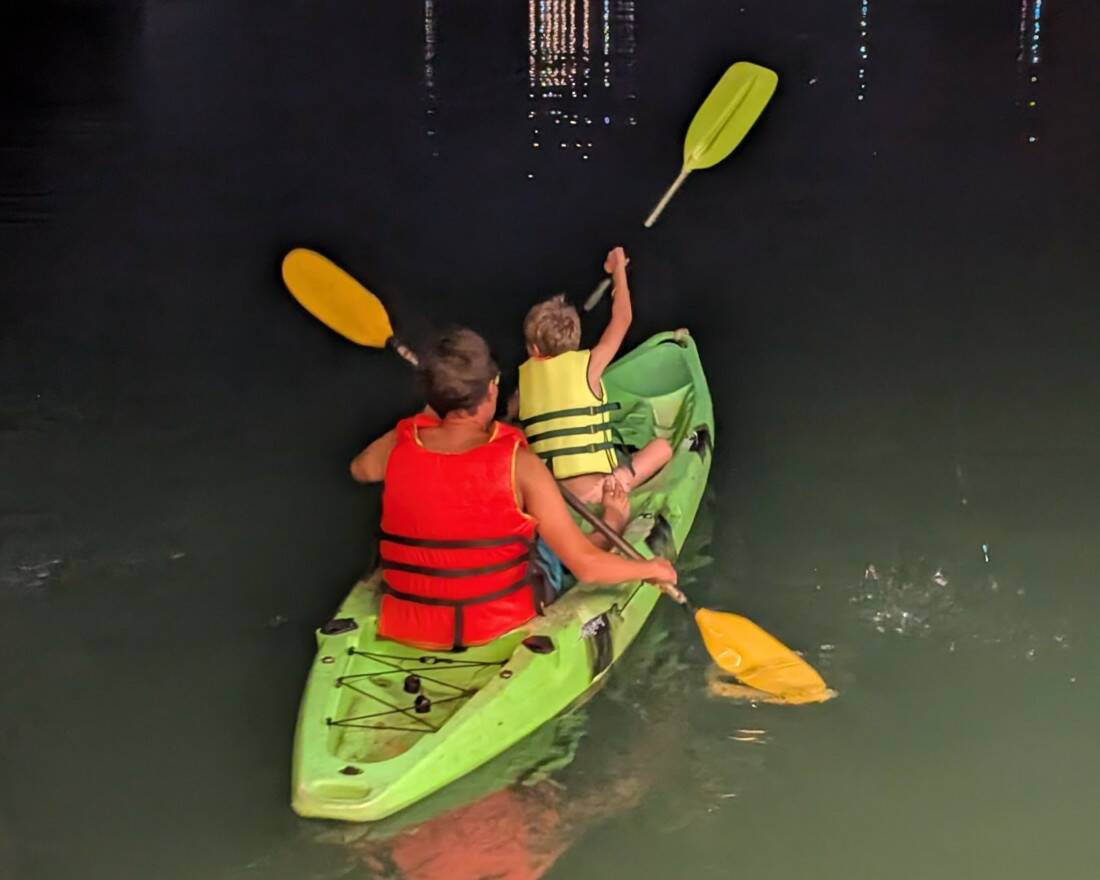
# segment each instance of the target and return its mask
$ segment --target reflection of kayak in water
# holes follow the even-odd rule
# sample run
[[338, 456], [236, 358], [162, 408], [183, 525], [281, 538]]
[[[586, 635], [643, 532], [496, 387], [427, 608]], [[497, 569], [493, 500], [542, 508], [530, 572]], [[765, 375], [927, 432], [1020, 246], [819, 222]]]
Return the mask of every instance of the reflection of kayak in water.
[[437, 817], [383, 842], [368, 840], [355, 846], [356, 855], [371, 871], [371, 877], [388, 880], [469, 880], [484, 878], [504, 880], [535, 880], [548, 870], [569, 844], [561, 834], [560, 793], [549, 783], [530, 788], [518, 787], [501, 790], [458, 810]]
[[353, 858], [367, 867], [376, 880], [538, 880], [575, 841], [596, 823], [637, 806], [648, 785], [640, 776], [609, 780], [578, 799], [549, 781], [531, 787], [517, 786], [494, 792], [476, 802], [407, 829], [384, 841], [368, 838], [351, 846]]
[[[318, 654], [308, 680], [299, 715], [293, 760], [293, 806], [300, 815], [356, 821], [376, 821], [419, 801], [493, 758], [593, 692], [641, 630], [661, 595], [655, 587], [636, 583], [607, 587], [577, 586], [527, 625], [491, 643], [459, 653], [424, 651], [377, 638], [378, 573], [354, 587], [333, 621], [320, 630]], [[643, 552], [675, 557], [687, 537], [707, 483], [714, 434], [713, 414], [707, 386], [693, 341], [684, 334], [658, 334], [609, 368], [603, 377], [610, 400], [622, 404], [613, 421], [625, 443], [640, 447], [657, 435], [670, 440], [675, 455], [664, 470], [631, 496], [634, 519], [625, 536]]]

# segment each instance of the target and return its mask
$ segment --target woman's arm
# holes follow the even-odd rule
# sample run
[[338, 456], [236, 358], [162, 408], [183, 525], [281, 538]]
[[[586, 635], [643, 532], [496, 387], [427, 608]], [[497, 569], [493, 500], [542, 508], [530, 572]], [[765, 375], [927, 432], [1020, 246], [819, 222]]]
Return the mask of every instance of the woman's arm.
[[659, 557], [642, 561], [626, 559], [601, 550], [592, 544], [572, 519], [553, 477], [542, 462], [530, 450], [518, 449], [516, 464], [516, 480], [524, 510], [538, 521], [539, 534], [551, 549], [579, 580], [603, 584], [614, 584], [638, 580], [657, 580], [676, 584], [676, 571], [669, 562]]
[[351, 475], [356, 481], [366, 483], [383, 482], [387, 464], [390, 453], [395, 446], [396, 436], [395, 430], [391, 430], [375, 440], [354, 458], [350, 466]]

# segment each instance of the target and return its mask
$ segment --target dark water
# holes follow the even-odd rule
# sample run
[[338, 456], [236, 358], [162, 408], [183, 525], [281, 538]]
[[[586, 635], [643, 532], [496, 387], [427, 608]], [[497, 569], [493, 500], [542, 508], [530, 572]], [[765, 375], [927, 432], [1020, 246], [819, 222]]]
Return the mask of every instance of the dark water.
[[[582, 2], [106, 2], [70, 1], [4, 7], [0, 147], [0, 707], [0, 875], [24, 878], [486, 876], [506, 869], [484, 860], [507, 840], [529, 846], [524, 877], [973, 877], [1096, 876], [1097, 674], [1100, 382], [1098, 357], [1100, 17], [1089, 2], [839, 3], [693, 0]], [[441, 820], [370, 834], [297, 820], [286, 805], [292, 725], [315, 626], [369, 562], [378, 495], [346, 479], [349, 456], [417, 402], [400, 362], [346, 345], [303, 315], [278, 283], [278, 259], [292, 245], [316, 246], [368, 282], [411, 340], [451, 320], [475, 325], [511, 365], [520, 357], [520, 318], [534, 298], [562, 289], [587, 296], [606, 248], [622, 240], [634, 255], [635, 339], [686, 324], [702, 348], [721, 423], [712, 499], [701, 526], [693, 591], [701, 602], [744, 612], [804, 651], [842, 695], [830, 705], [800, 709], [739, 705], [707, 697], [704, 659], [688, 625], [667, 608], [568, 741], [575, 760], [495, 796], [489, 783]], [[765, 116], [727, 164], [693, 176], [652, 232], [640, 221], [678, 170], [681, 137], [696, 105], [728, 63], [750, 58], [780, 72], [780, 89]], [[467, 848], [461, 870], [436, 860]]]

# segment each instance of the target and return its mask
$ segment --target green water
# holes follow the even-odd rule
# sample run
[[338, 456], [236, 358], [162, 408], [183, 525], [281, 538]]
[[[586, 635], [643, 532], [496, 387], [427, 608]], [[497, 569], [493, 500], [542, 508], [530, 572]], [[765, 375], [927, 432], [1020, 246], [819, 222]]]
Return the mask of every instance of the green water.
[[[600, 4], [593, 5], [588, 59], [561, 62], [579, 93], [553, 97], [553, 55], [529, 49], [531, 7], [488, 1], [476, 17], [461, 4], [270, 3], [262, 17], [250, 3], [70, 2], [6, 13], [3, 70], [12, 87], [0, 143], [0, 670], [0, 876], [18, 878], [251, 878], [517, 877], [990, 878], [1096, 877], [1097, 620], [1100, 516], [1100, 311], [1097, 307], [1097, 18], [1088, 4], [1048, 5], [1034, 46], [1035, 7], [989, 0], [961, 6], [610, 2], [607, 86]], [[412, 340], [448, 320], [473, 323], [511, 368], [520, 359], [520, 319], [534, 298], [563, 288], [582, 300], [608, 247], [622, 239], [634, 257], [635, 342], [660, 329], [690, 326], [712, 383], [719, 433], [708, 507], [695, 532], [690, 589], [698, 603], [746, 614], [805, 654], [840, 694], [825, 705], [795, 708], [729, 702], [708, 694], [706, 658], [690, 621], [667, 606], [582, 715], [564, 722], [418, 811], [371, 830], [298, 820], [288, 807], [290, 739], [315, 627], [371, 561], [378, 495], [347, 480], [350, 456], [419, 402], [401, 363], [342, 343], [304, 316], [280, 288], [277, 261], [292, 245], [316, 245], [371, 283]], [[639, 223], [674, 174], [690, 110], [734, 57], [774, 65], [782, 80], [772, 108], [728, 164], [693, 177], [650, 234]], [[594, 338], [607, 312], [595, 312], [584, 331]]]

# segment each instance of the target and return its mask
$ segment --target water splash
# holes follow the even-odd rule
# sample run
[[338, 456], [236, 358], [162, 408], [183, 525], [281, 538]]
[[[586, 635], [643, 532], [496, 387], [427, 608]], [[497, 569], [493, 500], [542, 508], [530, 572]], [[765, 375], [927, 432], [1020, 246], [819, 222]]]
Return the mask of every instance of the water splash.
[[913, 564], [897, 563], [881, 573], [873, 562], [867, 565], [857, 593], [849, 601], [860, 606], [862, 618], [872, 623], [879, 633], [891, 632], [901, 635], [924, 636], [931, 632], [937, 622], [957, 612], [955, 591], [942, 566], [932, 565], [923, 557]]
[[65, 560], [60, 557], [46, 557], [17, 560], [0, 573], [0, 583], [3, 589], [0, 595], [9, 597], [41, 594], [56, 582], [62, 570]]
[[859, 611], [859, 617], [881, 634], [906, 638], [936, 637], [948, 654], [958, 654], [968, 650], [997, 648], [1014, 661], [1069, 660], [1073, 642], [1071, 621], [1063, 616], [1041, 619], [1025, 604], [1028, 590], [1020, 584], [1006, 585], [983, 564], [980, 576], [969, 573], [949, 575], [945, 566], [934, 565], [921, 558], [913, 563], [896, 563], [881, 572], [874, 563], [869, 564], [849, 600]]

